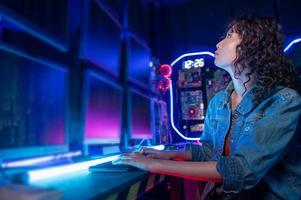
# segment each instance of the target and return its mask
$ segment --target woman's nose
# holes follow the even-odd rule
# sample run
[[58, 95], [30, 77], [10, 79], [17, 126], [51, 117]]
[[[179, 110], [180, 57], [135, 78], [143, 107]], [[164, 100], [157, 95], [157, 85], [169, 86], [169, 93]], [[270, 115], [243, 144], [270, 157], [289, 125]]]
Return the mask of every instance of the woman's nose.
[[216, 44], [216, 48], [219, 49], [220, 47], [220, 45], [221, 41]]

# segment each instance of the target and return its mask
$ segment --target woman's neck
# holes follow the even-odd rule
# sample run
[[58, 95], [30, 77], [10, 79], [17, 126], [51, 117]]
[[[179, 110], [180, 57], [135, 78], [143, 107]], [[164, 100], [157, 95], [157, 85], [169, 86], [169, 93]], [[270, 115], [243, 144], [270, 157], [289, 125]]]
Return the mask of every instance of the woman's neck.
[[234, 87], [234, 92], [235, 92], [237, 97], [240, 98], [242, 98], [244, 94], [245, 94], [247, 89], [243, 84], [242, 82], [241, 84], [241, 81], [236, 79], [232, 79]]
[[252, 84], [254, 79], [253, 79], [251, 75], [251, 77], [247, 77], [244, 72], [244, 74], [241, 74], [239, 77], [235, 78], [234, 75], [231, 75], [232, 81], [234, 86], [234, 90], [236, 98], [240, 99], [244, 98], [243, 97], [250, 88]]
[[242, 82], [241, 84], [241, 80], [236, 79], [232, 79], [234, 87], [234, 91], [232, 93], [230, 97], [231, 99], [231, 109], [234, 110], [236, 109], [236, 107], [241, 101], [244, 95], [248, 89], [249, 87], [247, 86], [248, 84], [249, 83], [245, 84], [245, 88]]

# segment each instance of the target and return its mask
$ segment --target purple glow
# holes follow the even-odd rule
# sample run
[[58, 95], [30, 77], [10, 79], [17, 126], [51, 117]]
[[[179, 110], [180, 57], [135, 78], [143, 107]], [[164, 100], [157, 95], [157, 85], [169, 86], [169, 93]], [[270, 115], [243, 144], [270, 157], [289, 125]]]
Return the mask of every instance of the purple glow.
[[105, 138], [118, 138], [120, 137], [119, 132], [120, 134], [120, 120], [121, 120], [120, 116], [112, 114], [112, 113], [105, 116], [102, 112], [101, 109], [96, 109], [91, 106], [90, 106], [88, 111], [86, 125], [86, 137], [89, 138], [100, 138], [98, 137]]
[[92, 75], [90, 78], [88, 101], [86, 113], [85, 138], [86, 142], [99, 140], [103, 139], [105, 141], [109, 141], [105, 139], [110, 139], [115, 141], [119, 141], [121, 128], [121, 97], [122, 93], [121, 89], [104, 81], [103, 79]]
[[152, 138], [151, 122], [150, 113], [150, 99], [134, 92], [132, 92], [131, 101], [131, 106], [132, 114], [131, 112], [132, 117], [131, 122], [132, 120], [131, 126], [132, 138], [136, 139], [139, 138]]

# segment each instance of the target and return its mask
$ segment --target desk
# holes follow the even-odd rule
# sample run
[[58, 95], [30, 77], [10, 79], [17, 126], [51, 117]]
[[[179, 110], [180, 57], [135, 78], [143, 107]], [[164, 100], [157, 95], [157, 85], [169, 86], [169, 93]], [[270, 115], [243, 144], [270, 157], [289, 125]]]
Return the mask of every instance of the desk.
[[122, 199], [136, 199], [140, 195], [145, 192], [151, 189], [156, 185], [160, 183], [164, 180], [165, 176], [157, 174], [152, 174], [147, 172], [139, 171], [135, 171], [123, 173], [91, 173], [87, 170], [79, 172], [48, 179], [31, 183], [31, 185], [41, 187], [49, 188], [53, 188], [59, 190], [63, 193], [63, 199], [71, 199], [73, 200], [78, 199], [82, 200], [87, 199], [106, 199], [113, 200], [122, 197]]

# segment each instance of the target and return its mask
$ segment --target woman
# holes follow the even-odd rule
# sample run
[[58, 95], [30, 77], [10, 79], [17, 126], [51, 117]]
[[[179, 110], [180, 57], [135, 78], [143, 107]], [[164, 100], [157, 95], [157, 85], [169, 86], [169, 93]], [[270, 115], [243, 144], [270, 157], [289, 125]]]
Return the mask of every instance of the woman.
[[[147, 157], [142, 154], [125, 154], [115, 161], [116, 164], [128, 164], [147, 171], [175, 175], [209, 181], [221, 182], [220, 187], [216, 185], [212, 188], [207, 185], [207, 199], [227, 198], [231, 199], [235, 197], [252, 199], [255, 193], [257, 199], [301, 199], [301, 153], [300, 135], [297, 127], [301, 111], [301, 99], [296, 91], [295, 78], [291, 65], [283, 54], [282, 37], [279, 24], [271, 18], [263, 17], [244, 16], [230, 23], [227, 34], [217, 45], [217, 49], [215, 53], [215, 65], [225, 70], [230, 74], [232, 81], [225, 90], [216, 94], [210, 102], [206, 114], [204, 131], [201, 136], [201, 145], [192, 145], [191, 150], [179, 152], [157, 151], [149, 149], [142, 150], [149, 155]], [[187, 160], [182, 162], [170, 160], [177, 157]]]

